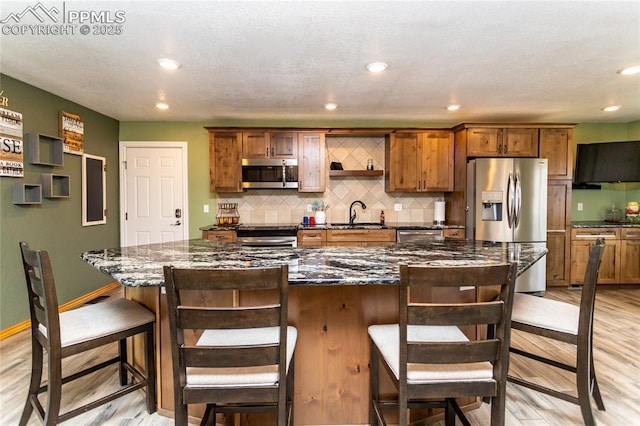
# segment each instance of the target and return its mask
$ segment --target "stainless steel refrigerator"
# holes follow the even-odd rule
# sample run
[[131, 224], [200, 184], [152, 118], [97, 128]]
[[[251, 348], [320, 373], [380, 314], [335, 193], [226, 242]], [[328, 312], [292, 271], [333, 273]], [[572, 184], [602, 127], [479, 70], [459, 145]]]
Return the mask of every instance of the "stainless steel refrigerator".
[[[467, 162], [467, 197], [466, 238], [492, 242], [546, 242], [547, 220], [547, 188], [548, 166], [547, 159], [527, 158], [481, 158]], [[516, 291], [540, 294], [546, 291], [546, 257], [544, 257], [516, 279]]]

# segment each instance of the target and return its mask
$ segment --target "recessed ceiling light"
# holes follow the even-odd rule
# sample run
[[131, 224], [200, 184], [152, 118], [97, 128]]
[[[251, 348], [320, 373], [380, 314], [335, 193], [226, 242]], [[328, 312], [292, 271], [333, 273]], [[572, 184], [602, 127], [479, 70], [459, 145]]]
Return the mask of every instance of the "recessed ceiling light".
[[640, 72], [640, 65], [638, 66], [632, 66], [618, 71], [619, 74], [624, 75], [630, 75], [639, 74]]
[[616, 105], [611, 105], [613, 106], [609, 106], [602, 109], [602, 111], [607, 112], [614, 112], [619, 110], [620, 108], [620, 106]]
[[169, 109], [169, 105], [167, 103], [161, 102], [159, 102], [155, 104], [156, 108], [160, 109], [161, 110], [165, 110]]
[[456, 111], [460, 109], [461, 107], [461, 105], [457, 104], [453, 104], [448, 106], [447, 105], [447, 110], [452, 111]]
[[158, 65], [163, 68], [169, 70], [174, 70], [178, 69], [181, 65], [180, 63], [172, 59], [166, 58], [162, 58], [157, 60]]
[[324, 108], [328, 110], [335, 110], [338, 106], [337, 104], [333, 103], [328, 103], [324, 105]]
[[374, 73], [378, 73], [383, 71], [387, 69], [388, 65], [386, 63], [382, 62], [375, 62], [368, 64], [366, 67], [368, 71]]

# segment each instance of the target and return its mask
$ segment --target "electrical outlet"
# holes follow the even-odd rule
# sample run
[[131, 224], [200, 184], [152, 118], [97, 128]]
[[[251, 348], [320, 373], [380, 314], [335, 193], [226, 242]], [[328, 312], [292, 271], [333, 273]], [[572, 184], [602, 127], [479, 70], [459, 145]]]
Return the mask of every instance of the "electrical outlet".
[[584, 205], [583, 207], [583, 203], [577, 203], [577, 210], [579, 211], [583, 211]]
[[397, 203], [395, 204], [394, 205], [394, 211], [398, 212], [402, 211], [403, 207], [401, 203]]
[[312, 212], [312, 206], [311, 204], [307, 204], [307, 212]]
[[209, 213], [209, 206], [208, 204], [204, 204], [203, 208], [203, 212], [205, 213]]

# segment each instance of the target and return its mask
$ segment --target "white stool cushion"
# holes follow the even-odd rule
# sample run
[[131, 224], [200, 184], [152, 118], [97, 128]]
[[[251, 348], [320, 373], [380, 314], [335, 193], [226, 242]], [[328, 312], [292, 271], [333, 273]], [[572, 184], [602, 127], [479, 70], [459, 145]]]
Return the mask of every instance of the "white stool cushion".
[[[120, 298], [111, 301], [107, 301], [83, 306], [79, 308], [60, 313], [61, 347], [65, 347], [99, 338], [155, 321], [155, 315], [150, 311], [138, 303], [127, 299]], [[39, 328], [40, 332], [47, 336], [47, 329], [41, 324]]]
[[517, 293], [514, 296], [514, 303], [512, 313], [512, 321], [566, 333], [577, 335], [579, 322], [579, 306], [527, 294]]
[[[407, 382], [411, 384], [430, 383], [452, 381], [458, 382], [467, 381], [482, 381], [493, 380], [493, 366], [488, 362], [480, 363], [454, 364], [407, 364]], [[399, 379], [399, 324], [390, 324], [388, 325], [373, 325], [368, 328], [369, 335], [397, 379]], [[407, 340], [411, 342], [451, 342], [468, 341], [468, 339], [457, 326], [408, 326], [407, 333]]]
[[[275, 386], [278, 382], [278, 374], [277, 365], [262, 366], [243, 368], [187, 368], [186, 386], [211, 387], [232, 387], [237, 386], [241, 387], [250, 386], [260, 387]], [[214, 329], [205, 330], [197, 342], [197, 346], [245, 346], [271, 344], [278, 342], [279, 338], [279, 327], [265, 327], [267, 328], [235, 329], [228, 330], [222, 329]], [[286, 367], [288, 371], [291, 360], [293, 356], [297, 339], [297, 329], [293, 326], [287, 326]]]

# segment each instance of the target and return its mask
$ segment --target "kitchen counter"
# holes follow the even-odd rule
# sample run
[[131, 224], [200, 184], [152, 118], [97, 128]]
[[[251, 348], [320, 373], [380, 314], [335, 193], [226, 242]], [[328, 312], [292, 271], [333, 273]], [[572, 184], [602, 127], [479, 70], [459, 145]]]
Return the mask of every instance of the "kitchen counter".
[[640, 222], [634, 222], [626, 221], [618, 222], [596, 221], [578, 221], [571, 224], [572, 228], [601, 228], [605, 227], [626, 228], [640, 228]]
[[[285, 229], [296, 228], [302, 230], [327, 229], [347, 229], [351, 226], [345, 224], [333, 225], [330, 223], [319, 225], [307, 225], [306, 224], [262, 224], [258, 225], [246, 224], [241, 224], [233, 226], [220, 226], [215, 224], [209, 225], [199, 228], [199, 230], [204, 231], [233, 230], [241, 230], [245, 229], [249, 230], [258, 229]], [[381, 229], [394, 229], [401, 230], [410, 229], [414, 230], [421, 229], [464, 229], [464, 226], [458, 225], [437, 225], [421, 222], [386, 222], [382, 224], [367, 222], [367, 226], [375, 226]], [[363, 226], [363, 224], [356, 222], [354, 226]]]
[[[380, 247], [345, 247], [335, 246], [313, 247], [247, 247], [231, 243], [220, 243], [199, 239], [175, 242], [88, 251], [80, 255], [83, 260], [126, 286], [159, 286], [164, 284], [163, 265], [170, 265], [186, 268], [193, 267], [201, 268], [212, 267], [233, 268], [264, 267], [285, 263], [289, 264], [289, 281], [291, 285], [342, 285], [397, 284], [399, 280], [399, 265], [403, 263], [416, 264], [463, 265], [499, 263], [508, 259], [508, 243], [487, 243], [465, 240], [424, 241]], [[522, 273], [546, 253], [545, 243], [520, 243], [521, 251], [518, 272]]]

